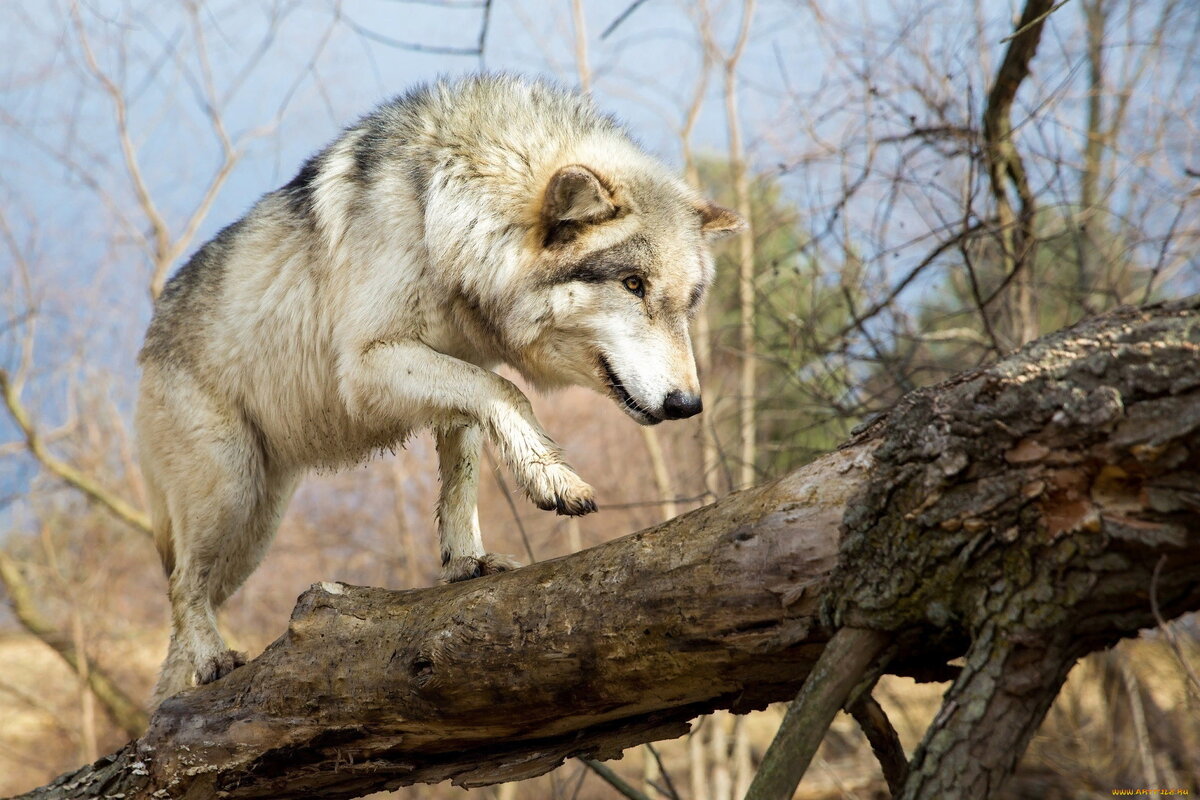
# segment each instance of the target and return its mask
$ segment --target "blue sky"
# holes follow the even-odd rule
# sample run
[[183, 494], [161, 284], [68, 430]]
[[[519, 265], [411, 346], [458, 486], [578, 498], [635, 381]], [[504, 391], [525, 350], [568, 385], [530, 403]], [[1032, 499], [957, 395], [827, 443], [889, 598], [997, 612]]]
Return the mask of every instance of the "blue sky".
[[[485, 68], [541, 75], [572, 85], [577, 84], [569, 3], [514, 3], [496, 0], [491, 15], [484, 58], [415, 52], [379, 41], [386, 38], [429, 46], [475, 48], [480, 31], [482, 8], [468, 0], [446, 8], [423, 3], [357, 0], [343, 4], [336, 23], [332, 4], [319, 2], [208, 3], [199, 16], [211, 79], [227, 133], [244, 151], [187, 251], [245, 212], [261, 194], [289, 180], [303, 160], [377, 103], [420, 82]], [[74, 357], [79, 347], [125, 372], [151, 309], [144, 289], [149, 267], [137, 243], [129, 241], [145, 228], [117, 144], [111, 103], [96, 80], [86, 73], [66, 2], [27, 2], [0, 36], [10, 57], [0, 71], [0, 108], [10, 125], [0, 125], [0, 192], [9, 226], [41, 279], [35, 282], [43, 335], [67, 337], [39, 355], [45, 368]], [[129, 95], [128, 119], [145, 182], [174, 232], [180, 231], [221, 159], [221, 148], [204, 115], [204, 73], [192, 24], [181, 4], [98, 2], [83, 4], [79, 14], [98, 62]], [[601, 105], [621, 117], [649, 149], [679, 164], [677, 129], [699, 65], [694, 34], [681, 4], [652, 0], [639, 7], [611, 37], [601, 42], [598, 34], [627, 7], [623, 2], [587, 2], [585, 6], [596, 95]], [[760, 10], [746, 64], [747, 75], [775, 71], [781, 51], [797, 75], [819, 75], [804, 59], [816, 49], [802, 46], [802, 22], [787, 5], [766, 3]], [[709, 100], [694, 139], [698, 148], [724, 148], [725, 128], [714, 79]], [[744, 103], [748, 118], [772, 104], [778, 87], [759, 79], [746, 84]], [[736, 32], [736, 8], [714, 5], [714, 29], [727, 40]], [[11, 339], [0, 346], [0, 357], [11, 367], [16, 354]], [[269, 47], [257, 53], [275, 14], [279, 21]], [[128, 229], [113, 215], [115, 206], [128, 218]]]

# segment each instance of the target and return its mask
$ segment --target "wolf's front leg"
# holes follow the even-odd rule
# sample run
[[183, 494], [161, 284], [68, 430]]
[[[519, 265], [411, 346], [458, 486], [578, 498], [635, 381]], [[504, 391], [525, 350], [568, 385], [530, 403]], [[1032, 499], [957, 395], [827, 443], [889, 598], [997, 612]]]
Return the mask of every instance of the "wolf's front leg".
[[487, 553], [483, 546], [477, 511], [477, 495], [482, 445], [482, 429], [474, 424], [437, 429], [436, 437], [441, 483], [437, 512], [441, 552], [442, 578], [450, 583], [517, 568], [522, 564], [509, 556]]
[[596, 510], [593, 490], [562, 460], [560, 450], [534, 417], [529, 401], [514, 384], [491, 371], [441, 353], [416, 342], [376, 342], [365, 348], [356, 360], [343, 360], [342, 388], [353, 411], [364, 419], [405, 426], [432, 425], [435, 429], [477, 424], [496, 445], [498, 454], [536, 506], [568, 515], [582, 515]]

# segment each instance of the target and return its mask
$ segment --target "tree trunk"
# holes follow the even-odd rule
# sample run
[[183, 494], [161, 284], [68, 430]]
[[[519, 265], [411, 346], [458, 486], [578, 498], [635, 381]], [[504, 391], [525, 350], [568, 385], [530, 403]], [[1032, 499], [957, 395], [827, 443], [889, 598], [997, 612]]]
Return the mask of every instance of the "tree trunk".
[[[1030, 63], [1036, 53], [1046, 18], [1053, 9], [1053, 0], [1026, 0], [1014, 34], [989, 91], [983, 117], [983, 150], [997, 215], [996, 233], [1009, 286], [1005, 293], [1006, 319], [1005, 332], [1011, 348], [1023, 345], [1038, 335], [1037, 302], [1034, 276], [1036, 236], [1035, 230], [1036, 202], [1029, 185], [1023, 161], [1015, 143], [1011, 109], [1021, 85], [1030, 73]], [[1009, 189], [1010, 183], [1017, 196], [1018, 207], [1015, 211]]]
[[210, 797], [350, 797], [407, 784], [450, 780], [466, 787], [533, 777], [573, 757], [614, 758], [630, 745], [682, 735], [690, 718], [723, 707], [740, 713], [796, 694], [836, 627], [876, 631], [888, 639], [887, 671], [935, 678], [953, 674], [946, 661], [966, 653], [965, 663], [908, 771], [903, 797], [990, 798], [1011, 770], [1074, 659], [1154, 624], [1150, 595], [1168, 617], [1200, 605], [1200, 298], [1140, 310], [1124, 309], [1045, 338], [996, 365], [911, 394], [840, 450], [784, 477], [646, 530], [570, 556], [493, 577], [404, 592], [319, 583], [300, 597], [287, 632], [254, 661], [215, 683], [165, 701], [141, 740], [26, 797]]
[[1106, 0], [1084, 0], [1083, 9], [1086, 22], [1088, 81], [1086, 135], [1080, 181], [1079, 208], [1077, 214], [1078, 226], [1075, 232], [1078, 264], [1076, 291], [1078, 306], [1087, 311], [1093, 311], [1092, 294], [1098, 282], [1099, 268], [1098, 250], [1103, 238], [1103, 227], [1108, 223], [1101, 214], [1099, 184], [1105, 152], [1111, 148], [1104, 129], [1103, 97], [1105, 92], [1104, 51], [1108, 12], [1105, 6]]

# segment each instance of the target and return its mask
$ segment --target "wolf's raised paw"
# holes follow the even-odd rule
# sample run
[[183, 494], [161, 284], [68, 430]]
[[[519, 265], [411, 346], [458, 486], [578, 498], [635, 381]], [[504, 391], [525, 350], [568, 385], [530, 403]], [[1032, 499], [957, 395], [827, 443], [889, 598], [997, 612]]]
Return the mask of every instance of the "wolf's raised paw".
[[196, 671], [196, 680], [198, 685], [210, 683], [228, 674], [237, 668], [246, 664], [247, 660], [246, 654], [232, 650], [226, 650], [214, 656], [202, 660]]
[[469, 556], [453, 558], [443, 568], [442, 578], [446, 583], [458, 582], [496, 573], [504, 572], [520, 568], [523, 564], [511, 556], [500, 554], [487, 554], [481, 557]]
[[543, 510], [555, 510], [559, 515], [580, 516], [594, 512], [598, 508], [594, 498], [594, 489], [580, 478], [570, 467], [560, 464], [548, 469], [541, 492], [531, 492], [531, 496], [536, 505]]

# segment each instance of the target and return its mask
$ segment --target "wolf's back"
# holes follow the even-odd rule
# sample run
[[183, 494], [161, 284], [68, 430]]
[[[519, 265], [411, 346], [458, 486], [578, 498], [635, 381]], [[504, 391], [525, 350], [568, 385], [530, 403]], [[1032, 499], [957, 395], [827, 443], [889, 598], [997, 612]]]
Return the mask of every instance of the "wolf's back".
[[[431, 223], [447, 227], [458, 248], [466, 232], [446, 216], [429, 221], [429, 204], [450, 200], [471, 210], [472, 241], [496, 253], [482, 231], [518, 228], [530, 222], [521, 214], [554, 169], [584, 146], [600, 155], [610, 151], [620, 163], [637, 163], [638, 149], [614, 120], [598, 111], [589, 99], [547, 83], [505, 75], [480, 75], [421, 86], [384, 103], [343, 131], [334, 141], [306, 161], [289, 183], [263, 196], [244, 218], [230, 225], [199, 249], [171, 279], [158, 301], [139, 361], [194, 370], [205, 355], [225, 360], [253, 350], [243, 338], [227, 343], [231, 326], [243, 327], [245, 314], [271, 314], [270, 309], [255, 309], [256, 292], [266, 293], [271, 284], [302, 284], [329, 272], [361, 268], [362, 253], [376, 254], [426, 237]], [[270, 326], [245, 324], [246, 336], [258, 336]], [[241, 317], [230, 319], [231, 304], [241, 309]]]

